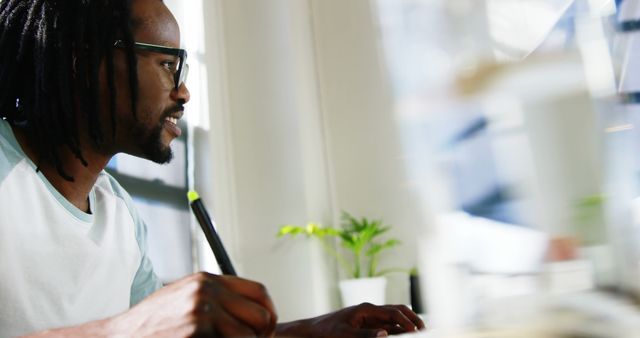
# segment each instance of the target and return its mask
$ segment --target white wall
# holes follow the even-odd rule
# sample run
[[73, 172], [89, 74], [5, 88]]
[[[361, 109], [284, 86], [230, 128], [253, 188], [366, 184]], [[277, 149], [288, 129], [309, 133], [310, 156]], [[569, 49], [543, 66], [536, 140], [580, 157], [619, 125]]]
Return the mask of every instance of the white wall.
[[324, 256], [315, 242], [277, 240], [275, 235], [279, 226], [288, 223], [304, 223], [309, 220], [323, 221], [331, 218], [329, 191], [315, 74], [306, 2], [272, 1], [267, 3], [234, 0], [204, 2], [207, 50], [205, 57], [208, 61], [209, 97], [219, 101], [210, 100], [211, 121], [208, 146], [209, 156], [200, 149], [195, 162], [206, 162], [205, 157], [214, 163], [207, 168], [201, 167], [196, 172], [196, 184], [200, 190], [213, 192], [211, 202], [217, 212], [220, 231], [241, 276], [261, 281], [269, 288], [282, 321], [321, 314], [335, 307], [335, 298], [332, 291], [332, 268], [324, 263]]
[[[416, 182], [409, 182], [406, 164], [408, 157], [402, 147], [401, 136], [396, 120], [392, 94], [385, 64], [375, 11], [376, 2], [367, 0], [318, 0], [312, 2], [317, 44], [316, 48], [323, 108], [326, 123], [330, 157], [329, 162], [333, 171], [335, 191], [334, 200], [337, 210], [344, 210], [356, 215], [383, 219], [388, 224], [393, 225], [392, 236], [397, 237], [404, 243], [390, 255], [383, 254], [380, 266], [410, 268], [416, 264], [416, 234], [423, 232], [425, 228], [424, 211], [418, 196]], [[393, 274], [388, 276], [390, 283], [387, 289], [388, 301], [392, 303], [409, 303], [408, 278], [407, 274]]]
[[278, 307], [280, 316], [284, 320], [320, 314], [330, 309], [329, 276], [322, 265], [321, 254], [317, 247], [304, 242], [277, 241], [275, 235], [279, 226], [288, 223], [304, 224], [308, 220], [323, 220], [330, 217], [328, 186], [316, 91], [309, 23], [304, 1], [273, 1], [265, 2], [229, 0], [222, 3], [226, 57], [232, 151], [234, 160], [237, 230], [237, 255], [241, 273], [245, 276], [265, 283]]

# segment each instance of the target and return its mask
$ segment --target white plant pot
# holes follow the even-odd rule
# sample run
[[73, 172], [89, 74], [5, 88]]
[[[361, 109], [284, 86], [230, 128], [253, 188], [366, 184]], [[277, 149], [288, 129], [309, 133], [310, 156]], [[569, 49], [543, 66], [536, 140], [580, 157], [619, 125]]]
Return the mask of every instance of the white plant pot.
[[377, 305], [385, 305], [386, 277], [374, 277], [372, 278], [364, 278], [341, 280], [339, 283], [339, 287], [341, 292], [342, 302], [344, 307], [355, 305], [365, 302], [371, 303]]

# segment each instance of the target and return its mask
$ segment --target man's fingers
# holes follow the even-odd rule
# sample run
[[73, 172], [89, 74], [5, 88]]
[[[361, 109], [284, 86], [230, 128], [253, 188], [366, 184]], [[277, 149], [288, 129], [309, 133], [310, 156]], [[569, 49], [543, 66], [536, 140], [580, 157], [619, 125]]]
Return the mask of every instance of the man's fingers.
[[364, 320], [365, 326], [370, 327], [376, 325], [378, 326], [392, 324], [396, 324], [406, 332], [411, 332], [417, 330], [416, 324], [411, 320], [400, 310], [395, 306], [386, 306], [378, 307], [368, 304], [366, 305], [362, 305], [367, 307], [367, 309], [361, 313]]
[[231, 294], [223, 300], [221, 300], [226, 311], [232, 316], [253, 328], [258, 336], [269, 336], [275, 331], [275, 314], [259, 304], [241, 297], [235, 294]]
[[255, 282], [236, 277], [224, 276], [220, 276], [221, 280], [227, 287], [230, 290], [246, 297], [265, 307], [274, 315], [276, 314], [275, 307], [266, 289], [262, 284]]
[[222, 311], [216, 311], [206, 318], [206, 319], [211, 326], [214, 334], [221, 337], [255, 337], [260, 335], [260, 333], [255, 331], [244, 323], [238, 320], [224, 310]]
[[211, 304], [218, 304], [221, 310], [226, 312], [232, 317], [250, 327], [254, 330], [256, 335], [263, 336], [269, 336], [274, 333], [277, 322], [277, 316], [275, 312], [275, 308], [266, 290], [262, 284], [236, 277], [230, 276], [219, 276], [206, 273], [200, 273], [198, 277], [200, 295]]
[[397, 309], [393, 308], [391, 309], [394, 309], [390, 311], [391, 316], [393, 320], [399, 327], [404, 329], [407, 332], [412, 332], [417, 330], [415, 323], [405, 316], [403, 312]]
[[401, 311], [406, 317], [410, 319], [419, 330], [425, 329], [425, 325], [421, 318], [414, 312], [406, 306], [404, 305], [396, 305], [392, 306], [395, 307]]
[[361, 338], [370, 338], [387, 337], [390, 335], [389, 334], [386, 330], [382, 329], [352, 329], [347, 331], [345, 335], [340, 335], [346, 337]]
[[403, 328], [397, 325], [393, 324], [388, 324], [384, 325], [381, 325], [380, 329], [381, 329], [385, 330], [388, 334], [392, 335], [406, 333], [406, 330]]

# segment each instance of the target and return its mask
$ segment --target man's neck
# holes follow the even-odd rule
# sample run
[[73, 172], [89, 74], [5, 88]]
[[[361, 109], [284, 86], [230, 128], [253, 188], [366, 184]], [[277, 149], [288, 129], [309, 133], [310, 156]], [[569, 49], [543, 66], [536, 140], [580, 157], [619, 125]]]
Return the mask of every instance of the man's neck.
[[19, 144], [25, 153], [32, 161], [38, 165], [40, 170], [47, 179], [55, 188], [60, 193], [71, 203], [79, 209], [85, 212], [90, 212], [89, 199], [89, 194], [95, 183], [100, 173], [106, 166], [111, 157], [86, 149], [82, 149], [82, 155], [89, 165], [85, 166], [66, 147], [62, 147], [59, 152], [60, 160], [63, 164], [63, 168], [66, 174], [72, 176], [74, 181], [69, 181], [62, 177], [54, 166], [49, 163], [37, 163], [38, 157], [35, 149], [31, 144], [24, 130], [16, 127], [12, 127], [17, 140]]

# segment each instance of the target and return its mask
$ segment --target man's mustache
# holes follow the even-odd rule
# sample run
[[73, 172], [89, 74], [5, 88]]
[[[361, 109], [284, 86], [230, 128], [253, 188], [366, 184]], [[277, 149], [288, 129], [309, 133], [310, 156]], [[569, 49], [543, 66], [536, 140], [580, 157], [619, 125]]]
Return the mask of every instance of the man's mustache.
[[162, 113], [163, 118], [165, 118], [172, 115], [177, 112], [184, 111], [184, 105], [183, 103], [179, 103], [167, 109]]

